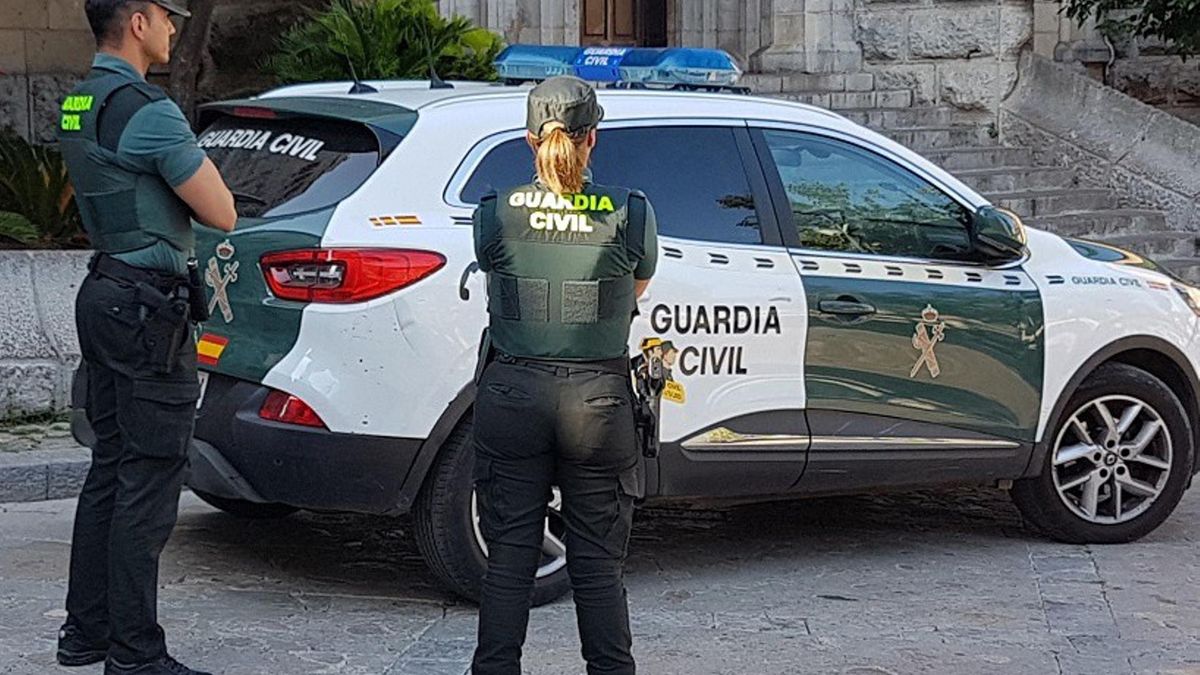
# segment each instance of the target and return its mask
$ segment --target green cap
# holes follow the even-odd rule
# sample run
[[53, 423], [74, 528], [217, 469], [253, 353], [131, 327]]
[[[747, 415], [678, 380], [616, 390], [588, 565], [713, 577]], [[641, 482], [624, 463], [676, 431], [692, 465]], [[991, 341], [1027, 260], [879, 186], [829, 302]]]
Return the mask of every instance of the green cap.
[[535, 136], [540, 136], [543, 128], [547, 123], [556, 121], [564, 124], [569, 134], [575, 135], [595, 127], [604, 118], [604, 109], [599, 105], [594, 89], [583, 80], [572, 76], [559, 76], [547, 80], [536, 86], [529, 94], [527, 112], [527, 129]]
[[170, 0], [151, 0], [153, 3], [158, 5], [172, 14], [186, 18], [191, 17], [191, 13], [177, 2]]

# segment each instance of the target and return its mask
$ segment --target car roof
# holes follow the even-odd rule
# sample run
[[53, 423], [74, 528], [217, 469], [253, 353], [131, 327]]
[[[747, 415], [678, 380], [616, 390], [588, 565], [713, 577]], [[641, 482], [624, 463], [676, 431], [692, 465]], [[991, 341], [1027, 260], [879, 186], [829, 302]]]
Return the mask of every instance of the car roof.
[[[689, 116], [697, 115], [696, 105], [703, 107], [705, 116], [734, 118], [773, 117], [785, 111], [792, 120], [799, 114], [807, 113], [823, 120], [825, 124], [847, 122], [840, 115], [818, 107], [776, 99], [733, 93], [611, 89], [599, 88], [597, 92], [608, 114], [605, 119], [612, 120], [629, 116], [644, 117], [648, 113], [670, 113], [673, 117], [682, 112]], [[353, 82], [327, 82], [287, 86], [267, 92], [259, 98], [268, 99], [290, 97], [326, 97], [376, 101], [419, 111], [457, 104], [488, 101], [496, 103], [525, 100], [531, 85], [507, 85], [496, 83], [466, 82], [452, 82], [453, 88], [432, 89], [428, 81], [411, 80], [365, 81], [378, 92], [349, 95]], [[681, 111], [683, 100], [690, 104]]]
[[[827, 109], [785, 100], [737, 93], [598, 88], [597, 93], [605, 111], [605, 121], [689, 119], [780, 121], [825, 129], [870, 142], [874, 147], [902, 160], [958, 195], [974, 207], [985, 205], [987, 201], [952, 175], [913, 151], [877, 133]], [[464, 112], [482, 128], [490, 128], [492, 132], [523, 126], [525, 101], [531, 85], [506, 85], [498, 83], [454, 82], [452, 88], [433, 89], [427, 80], [389, 80], [365, 82], [378, 91], [360, 94], [349, 94], [353, 82], [327, 82], [287, 86], [263, 94], [259, 99], [322, 98], [379, 102], [418, 112], [423, 117], [440, 109], [452, 109]]]

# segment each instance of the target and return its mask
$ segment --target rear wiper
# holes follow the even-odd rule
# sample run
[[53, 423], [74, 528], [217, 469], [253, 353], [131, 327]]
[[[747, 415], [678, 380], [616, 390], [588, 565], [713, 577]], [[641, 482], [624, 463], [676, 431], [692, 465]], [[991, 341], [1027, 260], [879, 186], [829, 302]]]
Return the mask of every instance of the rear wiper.
[[231, 189], [231, 194], [238, 200], [255, 202], [262, 205], [267, 205], [268, 202], [264, 199], [255, 195], [248, 193], [232, 190]]

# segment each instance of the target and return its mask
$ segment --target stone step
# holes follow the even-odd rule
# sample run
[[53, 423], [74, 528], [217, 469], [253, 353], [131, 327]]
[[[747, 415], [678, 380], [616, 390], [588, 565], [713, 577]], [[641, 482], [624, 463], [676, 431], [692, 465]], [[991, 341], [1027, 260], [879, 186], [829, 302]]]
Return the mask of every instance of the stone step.
[[1011, 210], [1025, 218], [1035, 218], [1045, 215], [1054, 215], [1072, 212], [1104, 210], [1114, 208], [1116, 204], [1116, 198], [1109, 189], [1082, 188], [1033, 190], [991, 193], [984, 193], [983, 196], [994, 204]]
[[1197, 232], [1169, 230], [1165, 231], [1109, 235], [1098, 240], [1156, 260], [1174, 258], [1191, 258], [1200, 254], [1197, 248]]
[[856, 123], [878, 130], [914, 127], [959, 126], [971, 126], [994, 127], [994, 117], [985, 112], [965, 111], [950, 107], [929, 107], [922, 107], [891, 109], [880, 108], [870, 109], [834, 109], [837, 113]]
[[1163, 258], [1156, 258], [1155, 262], [1169, 270], [1188, 282], [1195, 284], [1200, 284], [1200, 258], [1194, 257], [1165, 257]]
[[918, 151], [933, 149], [946, 149], [966, 147], [979, 147], [998, 146], [999, 142], [992, 134], [990, 128], [983, 126], [934, 126], [932, 127], [905, 127], [879, 130], [882, 134], [903, 145]]
[[829, 109], [848, 110], [886, 108], [890, 109], [901, 108], [909, 108], [912, 104], [912, 92], [908, 90], [882, 90], [878, 91], [800, 91], [771, 94], [772, 97], [803, 103]]
[[981, 147], [966, 147], [933, 150], [921, 153], [929, 160], [952, 173], [965, 169], [990, 168], [1012, 166], [1029, 166], [1033, 163], [1031, 150], [1027, 148], [994, 146], [985, 146]]
[[1112, 235], [1131, 234], [1166, 231], [1167, 226], [1164, 214], [1157, 211], [1141, 209], [1108, 209], [1103, 211], [1081, 212], [1029, 218], [1024, 220], [1028, 225], [1064, 236], [1090, 238], [1103, 240]]
[[1074, 168], [1062, 167], [1005, 167], [959, 170], [954, 172], [955, 176], [978, 192], [1005, 192], [1025, 190], [1075, 187], [1078, 183], [1077, 173]]

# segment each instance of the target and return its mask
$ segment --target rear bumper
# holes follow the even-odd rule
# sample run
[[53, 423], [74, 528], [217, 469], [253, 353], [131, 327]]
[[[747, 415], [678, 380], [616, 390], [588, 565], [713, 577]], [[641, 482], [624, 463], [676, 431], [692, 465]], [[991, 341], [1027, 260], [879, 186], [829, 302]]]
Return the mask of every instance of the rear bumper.
[[212, 373], [196, 425], [195, 440], [190, 455], [189, 485], [194, 489], [228, 498], [283, 504], [314, 510], [391, 514], [400, 512], [400, 490], [416, 459], [423, 440], [338, 433], [264, 420], [257, 414], [268, 392], [266, 387]]

